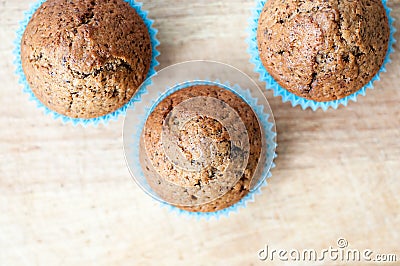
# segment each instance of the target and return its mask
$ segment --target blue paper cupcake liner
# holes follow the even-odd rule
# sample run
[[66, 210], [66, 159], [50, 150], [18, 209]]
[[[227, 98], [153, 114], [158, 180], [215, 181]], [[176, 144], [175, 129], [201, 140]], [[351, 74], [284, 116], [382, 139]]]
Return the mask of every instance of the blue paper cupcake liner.
[[[264, 112], [264, 108], [262, 105], [258, 105], [258, 100], [252, 97], [250, 91], [241, 89], [240, 86], [236, 85], [231, 86], [229, 82], [221, 83], [218, 80], [214, 82], [208, 81], [190, 81], [179, 84], [169, 89], [163, 93], [159, 93], [157, 98], [152, 101], [149, 107], [145, 110], [144, 114], [138, 118], [140, 122], [135, 134], [133, 134], [131, 146], [133, 154], [132, 155], [133, 161], [139, 162], [139, 148], [141, 135], [148, 117], [162, 100], [175, 92], [190, 86], [197, 85], [215, 85], [231, 91], [244, 100], [254, 110], [265, 133], [266, 145], [267, 145], [266, 158], [271, 158], [271, 165], [265, 165], [262, 174], [263, 180], [256, 185], [248, 194], [235, 204], [225, 209], [214, 212], [192, 212], [183, 210], [164, 202], [161, 203], [161, 206], [165, 207], [172, 212], [189, 217], [194, 217], [199, 219], [203, 218], [208, 220], [213, 217], [218, 219], [222, 216], [227, 216], [231, 213], [236, 213], [241, 208], [245, 208], [248, 202], [254, 202], [255, 198], [255, 195], [260, 194], [262, 187], [267, 186], [267, 179], [272, 176], [270, 170], [275, 167], [273, 161], [277, 156], [275, 151], [277, 146], [276, 140], [276, 132], [274, 132], [274, 124], [269, 121], [270, 115]], [[131, 169], [134, 176], [139, 178], [141, 180], [145, 180], [144, 174], [141, 167], [132, 167]]]
[[[35, 12], [46, 0], [39, 0], [39, 1], [31, 5], [28, 11], [24, 12], [24, 19], [19, 23], [19, 28], [16, 32], [17, 37], [14, 42], [15, 48], [13, 52], [15, 58], [13, 63], [16, 67], [15, 73], [19, 78], [19, 82], [23, 87], [23, 91], [28, 94], [30, 100], [36, 103], [37, 107], [43, 110], [45, 114], [51, 115], [55, 119], [61, 119], [63, 123], [71, 123], [74, 125], [81, 125], [85, 126], [92, 125], [96, 126], [100, 123], [107, 124], [111, 120], [117, 120], [120, 115], [124, 115], [128, 107], [141, 99], [141, 95], [147, 91], [145, 86], [141, 86], [139, 90], [134, 94], [130, 101], [120, 108], [113, 112], [100, 117], [89, 119], [75, 118], [71, 118], [53, 111], [43, 104], [34, 94], [30, 88], [22, 68], [21, 53], [20, 54], [22, 36], [29, 21]], [[156, 58], [161, 54], [156, 50], [160, 43], [156, 37], [158, 30], [153, 27], [154, 21], [148, 18], [148, 12], [143, 10], [142, 9], [142, 3], [131, 0], [123, 0], [126, 2], [136, 11], [143, 20], [148, 30], [150, 36], [152, 51], [152, 57], [149, 70], [147, 76], [147, 78], [155, 74], [155, 67], [159, 65], [159, 63]], [[151, 81], [146, 80], [145, 84], [149, 85]]]
[[288, 91], [279, 85], [267, 71], [263, 65], [259, 55], [257, 40], [257, 31], [259, 18], [264, 6], [267, 1], [265, 0], [256, 0], [256, 6], [252, 13], [252, 16], [249, 20], [248, 32], [249, 36], [246, 40], [248, 44], [248, 48], [247, 50], [251, 57], [250, 62], [255, 65], [254, 71], [259, 73], [259, 80], [265, 82], [267, 90], [273, 90], [274, 96], [281, 96], [283, 102], [290, 102], [293, 107], [300, 105], [303, 110], [310, 108], [314, 111], [320, 108], [325, 111], [329, 108], [337, 109], [340, 105], [347, 106], [349, 101], [357, 102], [357, 97], [361, 95], [366, 96], [366, 89], [374, 89], [373, 82], [380, 80], [380, 75], [382, 72], [386, 72], [386, 64], [391, 62], [390, 55], [394, 50], [393, 46], [396, 41], [394, 37], [396, 30], [393, 24], [394, 20], [390, 15], [391, 10], [387, 5], [387, 0], [382, 0], [388, 18], [390, 29], [390, 35], [388, 49], [383, 63], [377, 74], [362, 88], [358, 91], [342, 99], [325, 102], [318, 102], [300, 97]]

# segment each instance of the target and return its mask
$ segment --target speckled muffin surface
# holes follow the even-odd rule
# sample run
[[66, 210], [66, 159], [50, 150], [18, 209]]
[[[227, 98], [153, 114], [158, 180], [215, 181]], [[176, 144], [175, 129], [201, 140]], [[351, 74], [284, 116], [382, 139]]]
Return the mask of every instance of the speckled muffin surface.
[[26, 28], [21, 41], [21, 59], [24, 72], [31, 89], [36, 97], [51, 110], [66, 116], [74, 118], [92, 118], [102, 116], [117, 110], [129, 101], [146, 77], [150, 67], [152, 52], [150, 36], [144, 21], [128, 3], [122, 0], [48, 0], [41, 5], [32, 17]]
[[267, 0], [259, 19], [257, 34], [257, 40], [261, 61], [268, 72], [281, 86], [290, 92], [304, 98], [321, 102], [340, 99], [350, 95], [362, 88], [376, 75], [383, 63], [388, 47], [390, 30], [384, 6], [380, 0], [365, 0], [343, 1], [332, 0], [300, 1], [291, 0], [287, 1], [273, 0]]
[[[140, 151], [140, 159], [144, 174], [151, 188], [165, 201], [179, 202], [184, 198], [190, 199], [184, 204], [172, 204], [181, 209], [193, 212], [214, 212], [228, 207], [239, 201], [249, 192], [252, 179], [260, 159], [262, 147], [261, 130], [257, 117], [249, 105], [234, 93], [214, 85], [194, 85], [178, 91], [168, 96], [158, 104], [149, 116], [146, 122], [141, 136]], [[176, 153], [182, 153], [191, 166], [183, 168], [167, 155], [165, 150], [168, 145], [163, 138], [163, 126], [168, 119], [170, 112], [190, 99], [197, 99], [202, 97], [216, 99], [227, 104], [216, 105], [208, 108], [216, 108], [219, 113], [223, 113], [225, 117], [224, 123], [215, 118], [204, 115], [195, 116], [184, 123], [176, 136], [178, 149]], [[245, 132], [240, 132], [241, 137], [248, 139], [248, 150], [235, 147], [235, 143], [227, 129], [225, 122], [236, 128], [240, 127], [236, 124], [243, 123]], [[191, 167], [196, 167], [195, 159], [202, 155], [209, 156], [206, 149], [199, 148], [202, 142], [210, 138], [214, 144], [214, 155], [208, 164], [201, 165], [197, 170], [187, 170]], [[242, 171], [228, 172], [232, 158], [237, 158], [244, 155], [247, 159]], [[185, 109], [180, 109], [178, 113], [185, 113]], [[217, 194], [223, 189], [227, 190], [222, 194]], [[233, 112], [239, 116], [234, 117]], [[230, 108], [229, 112], [223, 112]], [[187, 112], [193, 111], [188, 108]], [[173, 124], [178, 123], [172, 120]]]

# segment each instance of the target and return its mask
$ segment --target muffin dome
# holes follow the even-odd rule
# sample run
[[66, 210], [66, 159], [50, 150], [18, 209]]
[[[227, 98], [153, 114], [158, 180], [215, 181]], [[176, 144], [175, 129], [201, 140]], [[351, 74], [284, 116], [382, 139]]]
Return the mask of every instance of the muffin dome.
[[380, 0], [335, 1], [331, 0], [305, 1], [290, 1], [268, 0], [260, 16], [257, 33], [257, 40], [261, 61], [268, 72], [281, 86], [290, 92], [304, 98], [320, 102], [330, 101], [340, 99], [350, 95], [362, 88], [376, 75], [383, 63], [388, 47], [390, 30], [385, 10]]
[[140, 147], [140, 159], [145, 178], [152, 189], [158, 194], [161, 199], [179, 208], [193, 212], [213, 212], [229, 207], [244, 197], [250, 190], [252, 180], [257, 171], [257, 166], [262, 157], [261, 147], [262, 147], [261, 130], [257, 117], [250, 106], [233, 92], [215, 85], [194, 85], [175, 92], [164, 99], [156, 106], [147, 119], [142, 133]]
[[152, 52], [150, 37], [146, 26], [142, 19], [128, 3], [122, 0], [82, 0], [78, 1], [60, 0], [48, 0], [41, 5], [32, 17], [26, 28], [21, 41], [21, 59], [24, 72], [31, 89], [37, 98], [50, 109], [63, 115], [74, 118], [92, 118], [102, 116], [117, 110], [129, 101], [146, 77], [150, 67]]

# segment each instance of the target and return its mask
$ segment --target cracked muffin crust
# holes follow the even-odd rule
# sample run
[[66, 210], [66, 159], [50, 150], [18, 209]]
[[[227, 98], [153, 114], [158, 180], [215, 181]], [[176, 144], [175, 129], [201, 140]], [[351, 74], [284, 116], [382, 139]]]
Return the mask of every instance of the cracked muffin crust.
[[304, 98], [321, 102], [340, 99], [350, 95], [362, 88], [376, 75], [383, 63], [388, 47], [390, 30], [384, 6], [380, 0], [356, 0], [352, 1], [336, 0], [303, 1], [293, 0], [285, 1], [277, 0], [267, 0], [259, 19], [257, 34], [257, 39], [261, 61], [268, 72], [281, 86], [290, 92]]
[[[234, 93], [214, 85], [195, 85], [180, 90], [170, 95], [160, 102], [149, 116], [147, 120], [141, 136], [140, 151], [140, 161], [143, 168], [144, 175], [151, 188], [164, 200], [172, 199], [173, 203], [185, 198], [190, 199], [184, 204], [174, 206], [187, 211], [196, 212], [214, 212], [231, 206], [248, 194], [251, 186], [251, 181], [256, 171], [258, 163], [262, 157], [261, 147], [262, 147], [261, 130], [257, 117], [250, 106]], [[184, 102], [195, 97], [209, 97], [225, 103], [220, 105], [206, 108], [216, 108], [219, 113], [225, 113], [223, 109], [227, 110], [227, 122], [236, 128], [240, 118], [246, 132], [240, 132], [242, 138], [246, 133], [249, 144], [247, 151], [238, 149], [224, 126], [214, 118], [200, 115], [186, 122], [177, 135], [177, 145], [179, 150], [192, 166], [196, 163], [194, 159], [201, 155], [198, 148], [205, 139], [213, 139], [215, 155], [208, 165], [203, 165], [197, 170], [182, 169], [173, 159], [169, 158], [163, 146], [167, 145], [163, 138], [163, 124], [172, 110]], [[235, 172], [229, 172], [228, 164], [232, 163], [231, 158], [236, 158], [242, 155], [246, 153], [248, 158], [241, 171], [235, 177]], [[193, 109], [181, 109], [179, 113], [188, 113]], [[229, 108], [233, 109], [238, 115], [235, 119]], [[226, 194], [219, 193], [223, 188]], [[205, 154], [206, 149], [199, 149]], [[174, 125], [177, 121], [169, 121]], [[231, 186], [225, 186], [232, 181]]]
[[143, 20], [129, 4], [122, 0], [48, 0], [41, 5], [32, 17], [26, 28], [21, 41], [21, 59], [24, 72], [31, 89], [37, 98], [50, 109], [63, 115], [74, 118], [93, 118], [105, 115], [118, 109], [128, 102], [145, 79], [149, 70], [152, 54], [150, 38], [147, 28]]

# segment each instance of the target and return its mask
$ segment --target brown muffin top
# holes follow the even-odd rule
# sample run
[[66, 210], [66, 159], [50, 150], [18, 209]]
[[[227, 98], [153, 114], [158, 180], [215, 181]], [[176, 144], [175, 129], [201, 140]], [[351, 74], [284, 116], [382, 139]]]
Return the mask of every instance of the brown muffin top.
[[22, 37], [21, 46], [21, 58], [24, 72], [30, 86], [36, 97], [49, 108], [61, 114], [75, 118], [89, 118], [98, 117], [114, 111], [128, 102], [146, 77], [150, 66], [152, 51], [149, 33], [142, 19], [128, 3], [122, 0], [82, 0], [78, 1], [64, 0], [48, 0], [41, 5], [29, 22]]
[[[262, 142], [261, 131], [257, 117], [249, 105], [234, 93], [214, 85], [196, 85], [178, 91], [172, 94], [159, 103], [147, 119], [142, 135], [140, 149], [140, 158], [146, 179], [153, 190], [165, 201], [183, 204], [173, 204], [178, 207], [192, 212], [210, 212], [220, 210], [232, 205], [238, 201], [249, 192], [250, 184], [260, 159]], [[166, 128], [170, 129], [177, 126], [171, 143], [164, 135]], [[237, 158], [246, 158], [242, 168], [233, 169], [232, 166]], [[235, 139], [247, 139], [248, 145], [239, 146]], [[219, 119], [209, 114], [216, 110], [215, 114], [220, 114]], [[201, 106], [210, 111], [197, 112]], [[203, 156], [206, 160], [198, 159]], [[230, 129], [234, 128], [234, 135]], [[209, 145], [214, 145], [210, 150]]]
[[298, 96], [317, 101], [329, 101], [343, 98], [356, 92], [369, 82], [378, 71], [383, 63], [387, 51], [390, 31], [385, 10], [380, 0], [365, 0], [343, 1], [332, 0], [300, 1], [290, 0], [286, 1], [268, 0], [260, 16], [257, 33], [257, 38], [260, 56], [263, 64], [272, 77], [284, 88]]

